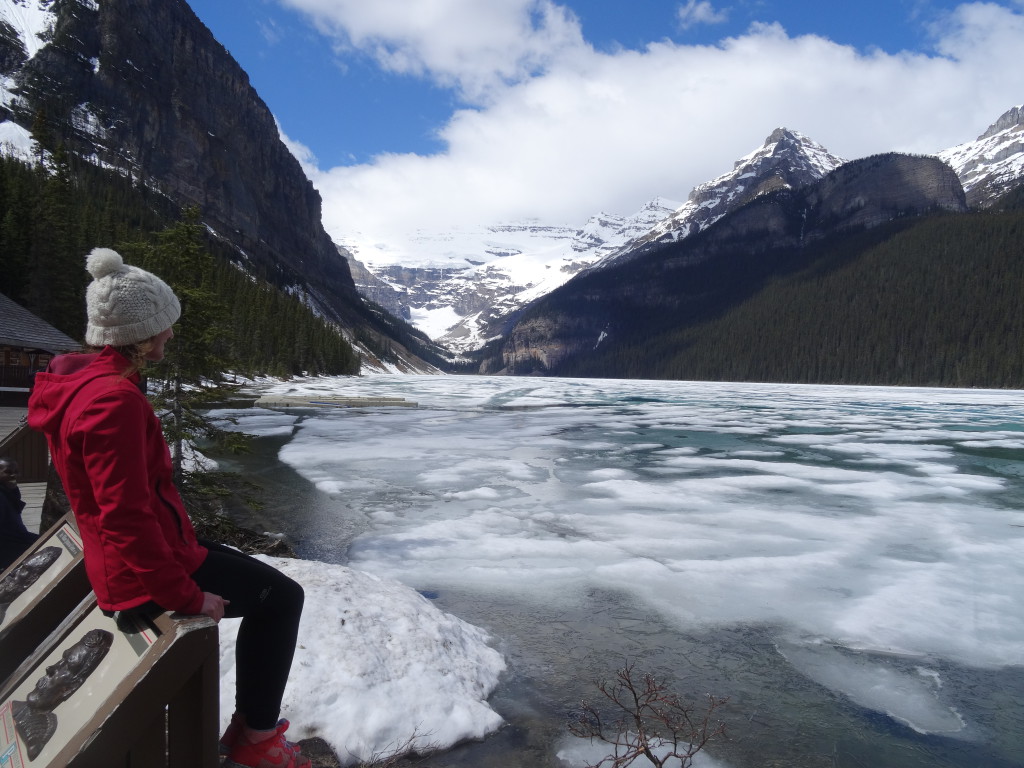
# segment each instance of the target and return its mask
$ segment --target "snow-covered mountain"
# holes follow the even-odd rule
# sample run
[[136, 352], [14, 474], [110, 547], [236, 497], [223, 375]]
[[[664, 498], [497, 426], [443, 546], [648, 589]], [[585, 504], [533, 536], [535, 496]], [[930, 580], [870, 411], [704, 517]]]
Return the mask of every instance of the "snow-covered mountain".
[[[582, 227], [554, 226], [532, 221], [437, 233], [416, 232], [405, 244], [391, 244], [387, 250], [350, 235], [336, 237], [349, 254], [354, 278], [361, 293], [395, 314], [401, 315], [435, 339], [457, 352], [480, 348], [499, 327], [501, 319], [538, 297], [562, 285], [581, 270], [597, 262], [650, 229], [676, 209], [679, 203], [659, 198], [649, 202], [631, 216], [597, 213]], [[415, 264], [410, 264], [403, 254], [415, 254]]]
[[[11, 32], [10, 36], [15, 39], [26, 57], [31, 58], [44, 46], [46, 37], [52, 30], [57, 18], [56, 14], [52, 8], [52, 0], [13, 0], [9, 3], [0, 5], [0, 20], [10, 27]], [[95, 6], [95, 0], [87, 0], [86, 4]]]
[[[531, 301], [559, 287], [581, 271], [630, 257], [651, 244], [680, 239], [703, 229], [760, 194], [781, 188], [795, 188], [816, 181], [844, 162], [818, 144], [795, 131], [779, 128], [757, 149], [735, 163], [732, 170], [694, 189], [685, 205], [657, 198], [629, 217], [605, 213], [594, 215], [583, 227], [549, 226], [531, 222], [436, 234], [418, 233], [409, 243], [389, 249], [359, 242], [358, 237], [339, 237], [339, 243], [354, 256], [353, 273], [360, 291], [392, 312], [400, 314], [441, 344], [460, 352], [477, 349], [501, 330], [503, 322]], [[401, 262], [401, 252], [416, 253], [416, 266]]]
[[707, 228], [727, 214], [758, 196], [778, 189], [802, 187], [820, 179], [846, 161], [831, 154], [824, 146], [795, 131], [779, 127], [770, 134], [762, 146], [736, 162], [732, 170], [695, 188], [683, 205], [649, 231], [610, 254], [596, 266], [603, 267], [611, 263], [621, 263], [642, 253], [647, 246], [676, 241]]
[[938, 156], [953, 168], [959, 177], [971, 206], [984, 208], [1024, 177], [1024, 104], [1007, 111], [977, 139], [939, 152]]
[[32, 137], [28, 130], [6, 118], [7, 111], [16, 99], [14, 92], [16, 85], [14, 74], [19, 63], [32, 57], [44, 44], [44, 39], [51, 31], [56, 21], [56, 16], [47, 3], [27, 0], [13, 0], [7, 3], [0, 3], [0, 56], [0, 155], [15, 157], [23, 161], [32, 161]]
[[[411, 322], [445, 346], [463, 352], [479, 348], [528, 302], [550, 292], [581, 272], [632, 259], [648, 249], [693, 235], [764, 193], [783, 188], [798, 189], [822, 178], [846, 162], [799, 132], [778, 127], [759, 148], [738, 160], [730, 171], [695, 188], [681, 207], [658, 198], [630, 217], [598, 213], [584, 227], [552, 226], [531, 222], [436, 234], [420, 232], [404, 246], [367, 245], [352, 237], [338, 240], [367, 267], [360, 278], [360, 264], [352, 265], [360, 291]], [[957, 173], [972, 207], [984, 207], [1024, 177], [1024, 105], [1008, 110], [977, 140], [935, 153]], [[402, 253], [416, 253], [416, 267], [403, 262]]]

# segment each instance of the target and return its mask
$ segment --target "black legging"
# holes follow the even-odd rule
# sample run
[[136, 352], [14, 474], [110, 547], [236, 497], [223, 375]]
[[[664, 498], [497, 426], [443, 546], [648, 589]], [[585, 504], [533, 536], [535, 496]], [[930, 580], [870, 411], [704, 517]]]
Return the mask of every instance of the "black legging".
[[214, 542], [204, 541], [199, 542], [210, 550], [208, 556], [192, 577], [203, 591], [218, 595], [230, 602], [225, 611], [225, 618], [242, 618], [236, 641], [236, 710], [245, 715], [248, 727], [260, 730], [273, 729], [277, 722], [296, 644], [304, 594], [300, 585], [274, 568], [247, 555]]

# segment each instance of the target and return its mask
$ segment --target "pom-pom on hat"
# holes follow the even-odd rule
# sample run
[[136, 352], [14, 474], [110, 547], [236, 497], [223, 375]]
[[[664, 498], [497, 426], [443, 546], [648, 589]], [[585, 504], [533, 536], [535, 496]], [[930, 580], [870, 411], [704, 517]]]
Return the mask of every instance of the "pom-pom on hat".
[[124, 263], [119, 253], [107, 248], [95, 248], [86, 258], [86, 269], [94, 278], [86, 292], [87, 324], [85, 340], [89, 346], [122, 346], [137, 343], [156, 335], [171, 327], [181, 314], [179, 301], [168, 285], [152, 273]]

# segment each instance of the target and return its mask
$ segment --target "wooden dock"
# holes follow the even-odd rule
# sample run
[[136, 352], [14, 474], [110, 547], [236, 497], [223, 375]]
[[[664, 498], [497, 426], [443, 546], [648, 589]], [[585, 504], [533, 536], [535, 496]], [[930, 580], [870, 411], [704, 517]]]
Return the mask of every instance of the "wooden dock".
[[325, 397], [268, 395], [261, 397], [255, 401], [254, 405], [258, 407], [273, 408], [280, 408], [339, 407], [344, 408], [377, 407], [417, 407], [417, 403], [394, 397], [349, 397], [329, 396]]

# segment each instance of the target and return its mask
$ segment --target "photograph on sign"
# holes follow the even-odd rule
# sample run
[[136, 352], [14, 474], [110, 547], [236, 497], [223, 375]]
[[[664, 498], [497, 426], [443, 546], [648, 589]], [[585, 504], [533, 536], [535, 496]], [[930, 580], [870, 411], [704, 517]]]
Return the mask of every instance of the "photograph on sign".
[[34, 669], [0, 706], [0, 768], [24, 768], [28, 766], [45, 766], [78, 733], [85, 727], [101, 705], [113, 696], [118, 686], [135, 667], [160, 634], [147, 619], [129, 616], [109, 617], [95, 606]]
[[32, 607], [37, 598], [50, 588], [81, 555], [82, 549], [81, 539], [73, 527], [65, 523], [50, 537], [38, 545], [37, 549], [8, 571], [0, 580], [0, 632], [7, 625], [12, 624]]

